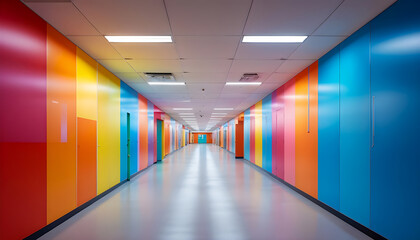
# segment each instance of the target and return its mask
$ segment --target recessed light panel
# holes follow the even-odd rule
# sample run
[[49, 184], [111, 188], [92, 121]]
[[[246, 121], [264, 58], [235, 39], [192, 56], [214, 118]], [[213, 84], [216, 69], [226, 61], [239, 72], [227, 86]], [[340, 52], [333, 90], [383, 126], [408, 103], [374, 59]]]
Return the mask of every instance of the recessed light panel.
[[260, 85], [263, 83], [261, 82], [226, 82], [226, 85]]
[[304, 41], [307, 37], [308, 36], [244, 36], [242, 42], [249, 43], [300, 43]]
[[148, 82], [149, 85], [185, 85], [185, 82]]
[[106, 39], [110, 42], [135, 42], [139, 43], [164, 42], [172, 42], [172, 40], [171, 36], [105, 36]]

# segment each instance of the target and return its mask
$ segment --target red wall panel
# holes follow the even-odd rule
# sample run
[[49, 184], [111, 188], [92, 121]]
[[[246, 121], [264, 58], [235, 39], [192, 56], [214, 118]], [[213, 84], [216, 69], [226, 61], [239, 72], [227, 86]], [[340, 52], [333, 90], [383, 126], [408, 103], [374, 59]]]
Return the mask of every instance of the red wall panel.
[[46, 102], [46, 23], [19, 1], [0, 1], [0, 110], [2, 114], [0, 120], [0, 239], [21, 239], [31, 234], [46, 225]]

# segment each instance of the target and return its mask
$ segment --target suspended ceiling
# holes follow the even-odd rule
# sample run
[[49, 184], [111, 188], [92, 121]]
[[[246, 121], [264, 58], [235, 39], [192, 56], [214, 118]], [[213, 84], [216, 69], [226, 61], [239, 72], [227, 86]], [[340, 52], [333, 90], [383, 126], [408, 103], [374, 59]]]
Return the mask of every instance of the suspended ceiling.
[[[197, 126], [190, 126], [194, 130], [211, 130], [231, 119], [282, 85], [300, 71], [315, 61], [392, 4], [396, 0], [151, 0], [28, 0], [24, 3], [82, 49], [125, 82], [181, 123], [189, 127], [178, 112], [193, 112], [197, 120]], [[173, 43], [110, 43], [103, 37], [106, 35], [169, 35], [173, 37]], [[309, 36], [302, 44], [290, 43], [240, 43], [243, 35], [305, 35]], [[176, 80], [186, 82], [185, 86], [151, 86], [145, 80], [144, 72], [171, 72], [176, 76]], [[244, 73], [258, 73], [262, 82], [261, 86], [225, 86], [226, 81], [238, 81]], [[223, 112], [228, 113], [217, 122], [209, 123], [210, 117], [213, 112]], [[214, 111], [214, 108], [234, 108], [230, 111]], [[192, 111], [177, 111], [172, 108], [192, 108]]]

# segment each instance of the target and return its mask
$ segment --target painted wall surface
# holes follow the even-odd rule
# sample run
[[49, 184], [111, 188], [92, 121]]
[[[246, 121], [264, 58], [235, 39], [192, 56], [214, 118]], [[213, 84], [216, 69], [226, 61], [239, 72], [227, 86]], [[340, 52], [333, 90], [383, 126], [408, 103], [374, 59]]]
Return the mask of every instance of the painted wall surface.
[[[183, 127], [161, 111], [86, 54], [19, 1], [0, 1], [0, 110], [3, 114], [0, 120], [0, 239], [21, 239], [26, 237], [124, 180], [127, 174], [127, 130], [126, 113], [130, 112], [131, 121], [130, 128], [130, 174], [135, 173], [156, 161], [156, 142], [153, 119], [162, 118], [166, 121], [171, 121], [178, 126], [173, 132], [181, 137]], [[174, 144], [168, 133], [164, 140], [169, 145]], [[163, 132], [167, 133], [170, 127], [166, 125]]]
[[[418, 92], [420, 88], [417, 66], [420, 61], [420, 48], [418, 43], [420, 28], [420, 3], [410, 0], [400, 0], [325, 55], [261, 101], [244, 111], [244, 153], [246, 159], [261, 167], [260, 153], [262, 148], [262, 168], [268, 171], [331, 207], [389, 239], [417, 239], [420, 234], [417, 217], [420, 213], [420, 160], [420, 155], [417, 149], [420, 128], [416, 127], [420, 121]], [[272, 148], [266, 148], [266, 143], [272, 137]], [[271, 152], [271, 169], [266, 164]], [[271, 129], [267, 128], [271, 123]]]

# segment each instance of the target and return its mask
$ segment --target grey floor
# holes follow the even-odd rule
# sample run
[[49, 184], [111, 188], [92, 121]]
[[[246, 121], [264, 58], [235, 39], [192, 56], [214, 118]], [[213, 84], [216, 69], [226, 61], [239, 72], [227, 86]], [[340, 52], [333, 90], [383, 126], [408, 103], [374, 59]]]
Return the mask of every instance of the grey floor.
[[156, 164], [79, 213], [45, 235], [40, 239], [165, 239], [176, 240], [205, 239], [285, 239], [289, 240], [298, 239], [369, 239], [367, 236], [293, 191], [267, 174], [254, 168], [240, 160], [236, 160], [232, 154], [214, 145], [194, 144], [186, 147], [166, 157], [162, 163]]

